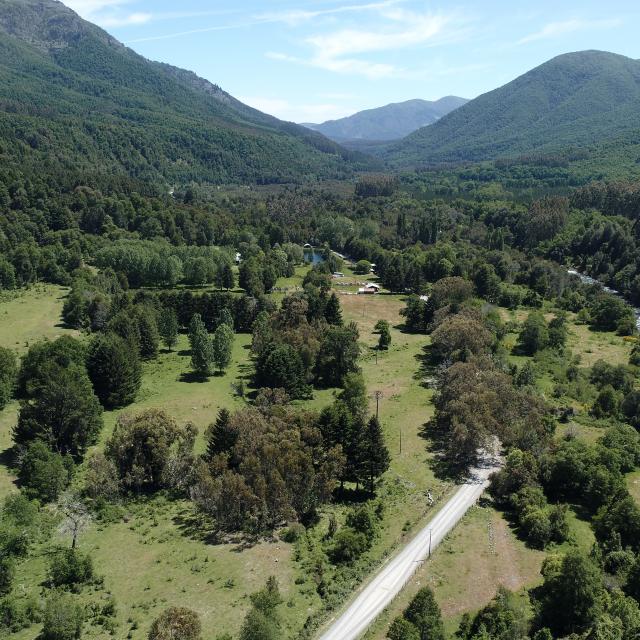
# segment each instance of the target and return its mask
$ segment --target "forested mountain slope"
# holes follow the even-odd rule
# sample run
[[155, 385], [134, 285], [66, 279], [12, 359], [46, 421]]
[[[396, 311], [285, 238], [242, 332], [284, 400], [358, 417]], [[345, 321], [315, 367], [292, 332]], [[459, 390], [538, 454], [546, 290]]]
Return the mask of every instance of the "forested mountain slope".
[[298, 181], [311, 177], [342, 177], [352, 172], [354, 155], [319, 134], [297, 125], [283, 122], [243, 105], [218, 87], [186, 71], [148, 61], [55, 0], [0, 0], [0, 157], [4, 162], [77, 172], [123, 174], [144, 180], [234, 182], [269, 182]]
[[429, 101], [417, 99], [388, 105], [378, 108], [361, 111], [351, 116], [318, 124], [309, 124], [305, 126], [317, 131], [331, 139], [339, 142], [353, 140], [390, 141], [402, 138], [422, 127], [432, 124], [442, 117], [466, 103], [466, 99], [453, 96], [447, 96], [436, 101]]
[[399, 166], [444, 162], [474, 161], [533, 154], [550, 154], [570, 148], [588, 150], [616, 139], [622, 144], [632, 144], [640, 139], [640, 62], [620, 55], [597, 51], [585, 51], [558, 56], [502, 87], [478, 97], [430, 126], [421, 129], [387, 148], [384, 153], [389, 161]]

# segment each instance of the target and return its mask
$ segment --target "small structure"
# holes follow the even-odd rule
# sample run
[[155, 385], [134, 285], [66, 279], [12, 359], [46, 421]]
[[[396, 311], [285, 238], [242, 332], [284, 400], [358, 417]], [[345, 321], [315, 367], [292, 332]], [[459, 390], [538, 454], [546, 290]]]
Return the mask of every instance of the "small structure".
[[333, 278], [342, 278], [344, 277], [344, 273], [340, 272], [335, 272], [332, 274]]
[[368, 295], [372, 295], [376, 294], [381, 290], [381, 286], [375, 283], [367, 283], [365, 286], [358, 289], [358, 294]]
[[421, 295], [420, 294], [419, 299], [424, 302], [428, 302], [429, 300], [429, 296], [427, 295]]
[[235, 262], [238, 266], [241, 263], [242, 259], [241, 253], [240, 252], [236, 252], [235, 257]]

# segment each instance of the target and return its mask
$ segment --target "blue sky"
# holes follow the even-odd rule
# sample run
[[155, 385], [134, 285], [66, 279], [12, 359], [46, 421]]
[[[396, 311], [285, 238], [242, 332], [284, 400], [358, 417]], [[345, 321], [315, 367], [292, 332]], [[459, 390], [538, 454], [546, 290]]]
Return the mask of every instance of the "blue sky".
[[62, 0], [85, 18], [97, 23], [143, 56], [192, 70], [249, 104], [286, 120], [319, 122], [365, 109], [414, 98], [435, 99], [448, 94], [471, 98], [501, 85], [558, 54], [585, 49], [602, 49], [640, 59], [640, 2], [636, 0], [544, 0], [530, 1], [486, 0], [471, 2], [407, 0], [114, 0]]

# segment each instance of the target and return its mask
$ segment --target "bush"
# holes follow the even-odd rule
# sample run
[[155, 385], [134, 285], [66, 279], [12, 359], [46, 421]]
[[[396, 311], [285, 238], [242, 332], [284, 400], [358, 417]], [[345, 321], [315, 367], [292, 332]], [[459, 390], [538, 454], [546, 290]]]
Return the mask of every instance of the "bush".
[[353, 270], [355, 274], [360, 275], [368, 275], [371, 271], [371, 263], [366, 260], [359, 260], [356, 264]]
[[304, 526], [300, 523], [294, 523], [286, 529], [285, 529], [280, 538], [285, 542], [290, 543], [294, 543], [298, 540], [305, 534], [306, 530]]
[[37, 499], [44, 503], [55, 501], [61, 492], [70, 484], [70, 472], [73, 467], [71, 459], [51, 451], [42, 441], [34, 441], [27, 449], [21, 463], [18, 476], [25, 493], [28, 497]]
[[49, 579], [52, 585], [56, 587], [72, 587], [90, 582], [93, 577], [93, 564], [89, 555], [82, 554], [75, 549], [66, 549], [56, 552], [51, 561], [49, 569]]
[[172, 607], [165, 610], [153, 623], [149, 632], [148, 640], [198, 640], [201, 635], [201, 624], [197, 613], [189, 609], [180, 607]]
[[46, 602], [43, 619], [43, 627], [41, 637], [42, 640], [78, 640], [81, 636], [82, 628], [85, 618], [85, 612], [82, 606], [77, 603], [73, 597], [67, 594], [59, 593], [54, 593]]
[[18, 596], [9, 595], [0, 600], [0, 630], [6, 629], [14, 633], [27, 628], [32, 624], [39, 621], [40, 613], [40, 607], [37, 598], [33, 597], [26, 597], [22, 594]]
[[353, 562], [369, 549], [370, 544], [365, 534], [354, 530], [350, 528], [343, 528], [334, 536], [334, 544], [330, 551], [331, 560], [335, 563], [343, 563], [348, 564]]
[[8, 404], [14, 393], [17, 375], [17, 363], [16, 358], [13, 352], [0, 346], [0, 411]]
[[15, 573], [14, 561], [10, 558], [6, 556], [2, 556], [0, 559], [0, 596], [5, 595], [10, 591]]

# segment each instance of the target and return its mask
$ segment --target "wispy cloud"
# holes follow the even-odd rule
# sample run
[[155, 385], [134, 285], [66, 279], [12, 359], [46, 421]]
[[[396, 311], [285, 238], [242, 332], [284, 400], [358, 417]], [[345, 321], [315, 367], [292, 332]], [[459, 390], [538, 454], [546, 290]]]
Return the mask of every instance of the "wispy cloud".
[[127, 5], [135, 4], [137, 0], [64, 0], [64, 4], [78, 13], [83, 17], [105, 28], [116, 27], [134, 26], [154, 22], [194, 18], [238, 14], [237, 10], [174, 11], [153, 12], [143, 11], [132, 12], [127, 10]]
[[622, 25], [622, 20], [618, 18], [595, 20], [574, 19], [549, 23], [537, 32], [532, 33], [518, 41], [517, 44], [525, 44], [536, 41], [555, 38], [567, 34], [581, 31], [613, 28]]
[[274, 22], [282, 22], [294, 26], [322, 16], [329, 16], [339, 14], [381, 10], [398, 4], [405, 0], [384, 0], [386, 1], [363, 4], [348, 5], [326, 9], [321, 9], [313, 11], [297, 9], [278, 12], [272, 12], [261, 14], [255, 17], [259, 20]]
[[106, 28], [111, 27], [118, 27], [138, 25], [144, 24], [150, 22], [153, 18], [153, 14], [140, 12], [138, 13], [133, 13], [120, 16], [105, 16], [97, 19], [97, 23], [101, 26]]
[[273, 59], [308, 65], [338, 73], [362, 75], [373, 79], [414, 74], [389, 62], [379, 62], [370, 58], [367, 54], [375, 54], [400, 50], [421, 45], [427, 46], [442, 43], [451, 39], [461, 32], [452, 26], [458, 16], [453, 14], [419, 13], [392, 6], [395, 2], [374, 4], [380, 16], [380, 25], [366, 29], [354, 28], [346, 28], [307, 37], [303, 42], [312, 49], [311, 57], [303, 58], [277, 52], [270, 52], [266, 55]]

